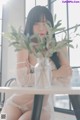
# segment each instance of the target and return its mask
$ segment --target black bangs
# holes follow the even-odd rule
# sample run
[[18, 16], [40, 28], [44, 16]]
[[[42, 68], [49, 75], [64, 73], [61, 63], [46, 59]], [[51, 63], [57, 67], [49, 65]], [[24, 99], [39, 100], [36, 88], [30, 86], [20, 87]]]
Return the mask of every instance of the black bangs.
[[50, 9], [45, 8], [47, 7], [41, 6], [34, 6], [36, 7], [32, 8], [28, 15], [25, 29], [24, 34], [26, 35], [28, 32], [31, 36], [33, 33], [33, 25], [37, 22], [41, 21], [41, 18], [45, 16], [46, 20], [50, 21], [53, 27], [53, 19], [51, 14], [49, 10]]

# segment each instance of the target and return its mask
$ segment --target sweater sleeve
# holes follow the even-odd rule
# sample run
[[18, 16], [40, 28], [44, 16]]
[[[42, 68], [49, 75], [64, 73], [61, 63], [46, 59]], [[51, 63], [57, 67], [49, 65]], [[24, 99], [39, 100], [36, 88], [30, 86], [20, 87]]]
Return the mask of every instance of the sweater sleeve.
[[28, 72], [28, 70], [26, 66], [25, 67], [19, 68], [17, 71], [17, 82], [19, 86], [25, 87], [29, 87], [34, 86], [34, 81], [35, 83], [34, 78], [34, 73], [30, 72]]

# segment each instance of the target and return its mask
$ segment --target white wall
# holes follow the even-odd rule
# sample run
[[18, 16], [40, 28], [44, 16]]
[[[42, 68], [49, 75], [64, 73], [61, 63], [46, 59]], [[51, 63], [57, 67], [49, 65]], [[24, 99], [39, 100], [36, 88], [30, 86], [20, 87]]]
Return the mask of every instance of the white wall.
[[[9, 1], [5, 6], [4, 4], [3, 15], [3, 32], [9, 32], [9, 25], [13, 25], [15, 28], [19, 28], [21, 26], [23, 29], [24, 27], [24, 23], [25, 17], [24, 19], [25, 15], [25, 7], [24, 0], [9, 0]], [[14, 48], [13, 47], [9, 47], [9, 44], [7, 40], [3, 39], [2, 50], [2, 85], [4, 85], [4, 84], [8, 79], [16, 76], [16, 52], [14, 52]]]

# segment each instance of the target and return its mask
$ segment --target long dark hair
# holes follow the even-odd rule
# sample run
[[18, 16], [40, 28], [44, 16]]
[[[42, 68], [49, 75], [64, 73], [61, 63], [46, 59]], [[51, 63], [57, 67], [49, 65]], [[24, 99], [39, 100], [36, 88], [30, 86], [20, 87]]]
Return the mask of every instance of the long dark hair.
[[[45, 17], [47, 21], [48, 20], [51, 24], [53, 28], [53, 18], [51, 13], [48, 8], [47, 8], [43, 6], [36, 6], [32, 8], [29, 13], [27, 17], [27, 21], [25, 27], [24, 34], [27, 35], [27, 34], [32, 35], [33, 33], [33, 26], [35, 23], [40, 21], [42, 17], [46, 16]], [[52, 54], [54, 55], [51, 56], [52, 62], [53, 60], [55, 64], [58, 69], [60, 67], [60, 63], [56, 52]], [[55, 37], [55, 36], [56, 35], [52, 36]]]
[[31, 36], [33, 33], [33, 26], [35, 23], [40, 21], [42, 17], [46, 16], [45, 17], [47, 21], [48, 20], [51, 24], [53, 28], [53, 18], [51, 13], [48, 8], [47, 8], [43, 6], [36, 6], [32, 8], [29, 13], [27, 17], [27, 21], [25, 27], [24, 34], [26, 35], [28, 32]]

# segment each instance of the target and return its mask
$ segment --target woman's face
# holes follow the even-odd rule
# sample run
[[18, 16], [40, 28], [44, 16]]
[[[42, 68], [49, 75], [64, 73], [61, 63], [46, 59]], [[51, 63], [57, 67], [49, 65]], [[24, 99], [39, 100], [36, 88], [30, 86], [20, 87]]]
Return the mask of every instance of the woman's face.
[[33, 33], [38, 33], [42, 38], [45, 34], [46, 36], [47, 31], [46, 24], [45, 26], [46, 22], [46, 18], [44, 17], [43, 16], [40, 22], [36, 22], [33, 26]]

